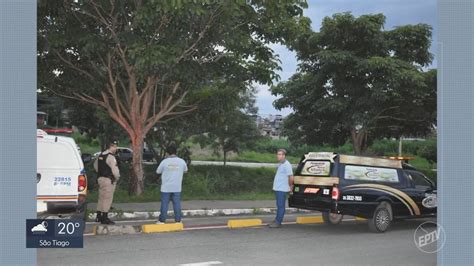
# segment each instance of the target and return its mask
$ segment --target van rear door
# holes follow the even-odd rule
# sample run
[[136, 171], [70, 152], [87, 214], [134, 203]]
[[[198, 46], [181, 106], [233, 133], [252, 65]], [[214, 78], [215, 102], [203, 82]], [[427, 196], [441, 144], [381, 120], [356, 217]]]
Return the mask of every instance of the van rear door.
[[83, 169], [83, 165], [77, 148], [71, 142], [55, 136], [46, 136], [42, 138], [38, 138], [37, 145], [37, 200], [47, 202], [77, 202], [78, 198], [78, 177]]
[[334, 166], [330, 161], [324, 160], [308, 160], [301, 163], [296, 171], [295, 178], [295, 185], [300, 185], [299, 193], [320, 195], [325, 197], [329, 196], [330, 198], [333, 185], [339, 183], [339, 179], [330, 175], [331, 171]]
[[338, 190], [334, 187], [339, 183], [339, 179], [334, 173], [334, 162], [329, 160], [303, 160], [299, 165], [295, 173], [294, 180], [293, 196], [291, 198], [291, 203], [300, 207], [306, 207], [310, 209], [327, 210], [333, 209], [333, 194]]

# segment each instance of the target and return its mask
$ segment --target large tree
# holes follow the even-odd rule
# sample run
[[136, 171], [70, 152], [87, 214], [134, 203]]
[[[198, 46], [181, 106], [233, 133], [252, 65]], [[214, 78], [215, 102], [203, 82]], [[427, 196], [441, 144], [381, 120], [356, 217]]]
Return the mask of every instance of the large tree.
[[308, 28], [309, 20], [302, 17], [302, 10], [307, 4], [302, 1], [208, 1], [174, 0], [156, 1], [126, 0], [114, 1], [80, 1], [39, 1], [38, 14], [38, 47], [39, 85], [42, 91], [47, 91], [93, 104], [105, 110], [110, 117], [128, 133], [134, 153], [132, 165], [134, 172], [133, 181], [135, 194], [142, 194], [144, 187], [144, 175], [142, 163], [142, 149], [145, 136], [156, 124], [166, 118], [187, 113], [196, 108], [188, 98], [206, 86], [233, 81], [270, 83], [276, 76], [275, 71], [278, 67], [278, 60], [267, 43], [286, 43], [294, 39], [297, 33]]
[[257, 113], [258, 109], [255, 105], [255, 89], [248, 90], [244, 87], [238, 88], [228, 86], [224, 87], [214, 88], [215, 92], [210, 94], [214, 96], [205, 101], [206, 107], [203, 107], [203, 112], [200, 117], [202, 120], [200, 127], [202, 131], [198, 139], [202, 145], [209, 145], [215, 148], [216, 152], [222, 151], [224, 164], [226, 166], [227, 158], [227, 154], [232, 151], [239, 152], [254, 145], [260, 136], [254, 117]]
[[300, 35], [296, 49], [299, 61], [299, 72], [286, 81], [272, 88], [272, 93], [282, 97], [274, 102], [277, 108], [291, 107], [294, 111], [287, 119], [284, 125], [286, 134], [295, 142], [310, 144], [326, 144], [339, 145], [351, 138], [356, 153], [363, 153], [372, 139], [380, 137], [398, 137], [404, 135], [423, 135], [430, 131], [436, 120], [436, 70], [425, 71], [432, 59], [429, 49], [431, 41], [431, 26], [424, 24], [400, 26], [390, 30], [384, 30], [385, 18], [382, 14], [364, 15], [357, 18], [349, 13], [343, 13], [324, 18], [320, 31]]

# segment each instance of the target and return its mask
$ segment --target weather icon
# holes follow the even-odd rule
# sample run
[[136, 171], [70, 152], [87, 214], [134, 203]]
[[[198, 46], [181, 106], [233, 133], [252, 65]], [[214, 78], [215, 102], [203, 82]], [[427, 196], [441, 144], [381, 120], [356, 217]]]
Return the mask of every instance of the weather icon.
[[46, 221], [43, 221], [43, 222], [35, 226], [31, 229], [31, 232], [47, 232], [47, 228], [48, 224]]

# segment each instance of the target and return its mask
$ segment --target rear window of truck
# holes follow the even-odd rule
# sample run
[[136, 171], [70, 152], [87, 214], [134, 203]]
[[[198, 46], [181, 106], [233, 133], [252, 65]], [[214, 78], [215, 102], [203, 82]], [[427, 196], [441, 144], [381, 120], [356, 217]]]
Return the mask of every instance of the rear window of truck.
[[317, 176], [326, 177], [330, 176], [331, 169], [331, 165], [332, 166], [330, 161], [318, 160], [307, 160], [309, 161], [302, 162], [298, 168], [299, 175], [308, 176]]

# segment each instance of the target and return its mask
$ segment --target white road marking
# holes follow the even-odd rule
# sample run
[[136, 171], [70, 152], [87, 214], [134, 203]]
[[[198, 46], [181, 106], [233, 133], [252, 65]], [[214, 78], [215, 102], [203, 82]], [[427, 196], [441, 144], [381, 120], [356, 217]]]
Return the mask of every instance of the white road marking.
[[201, 266], [218, 265], [223, 264], [222, 262], [218, 261], [210, 261], [206, 262], [191, 263], [185, 264], [180, 264], [180, 266]]

